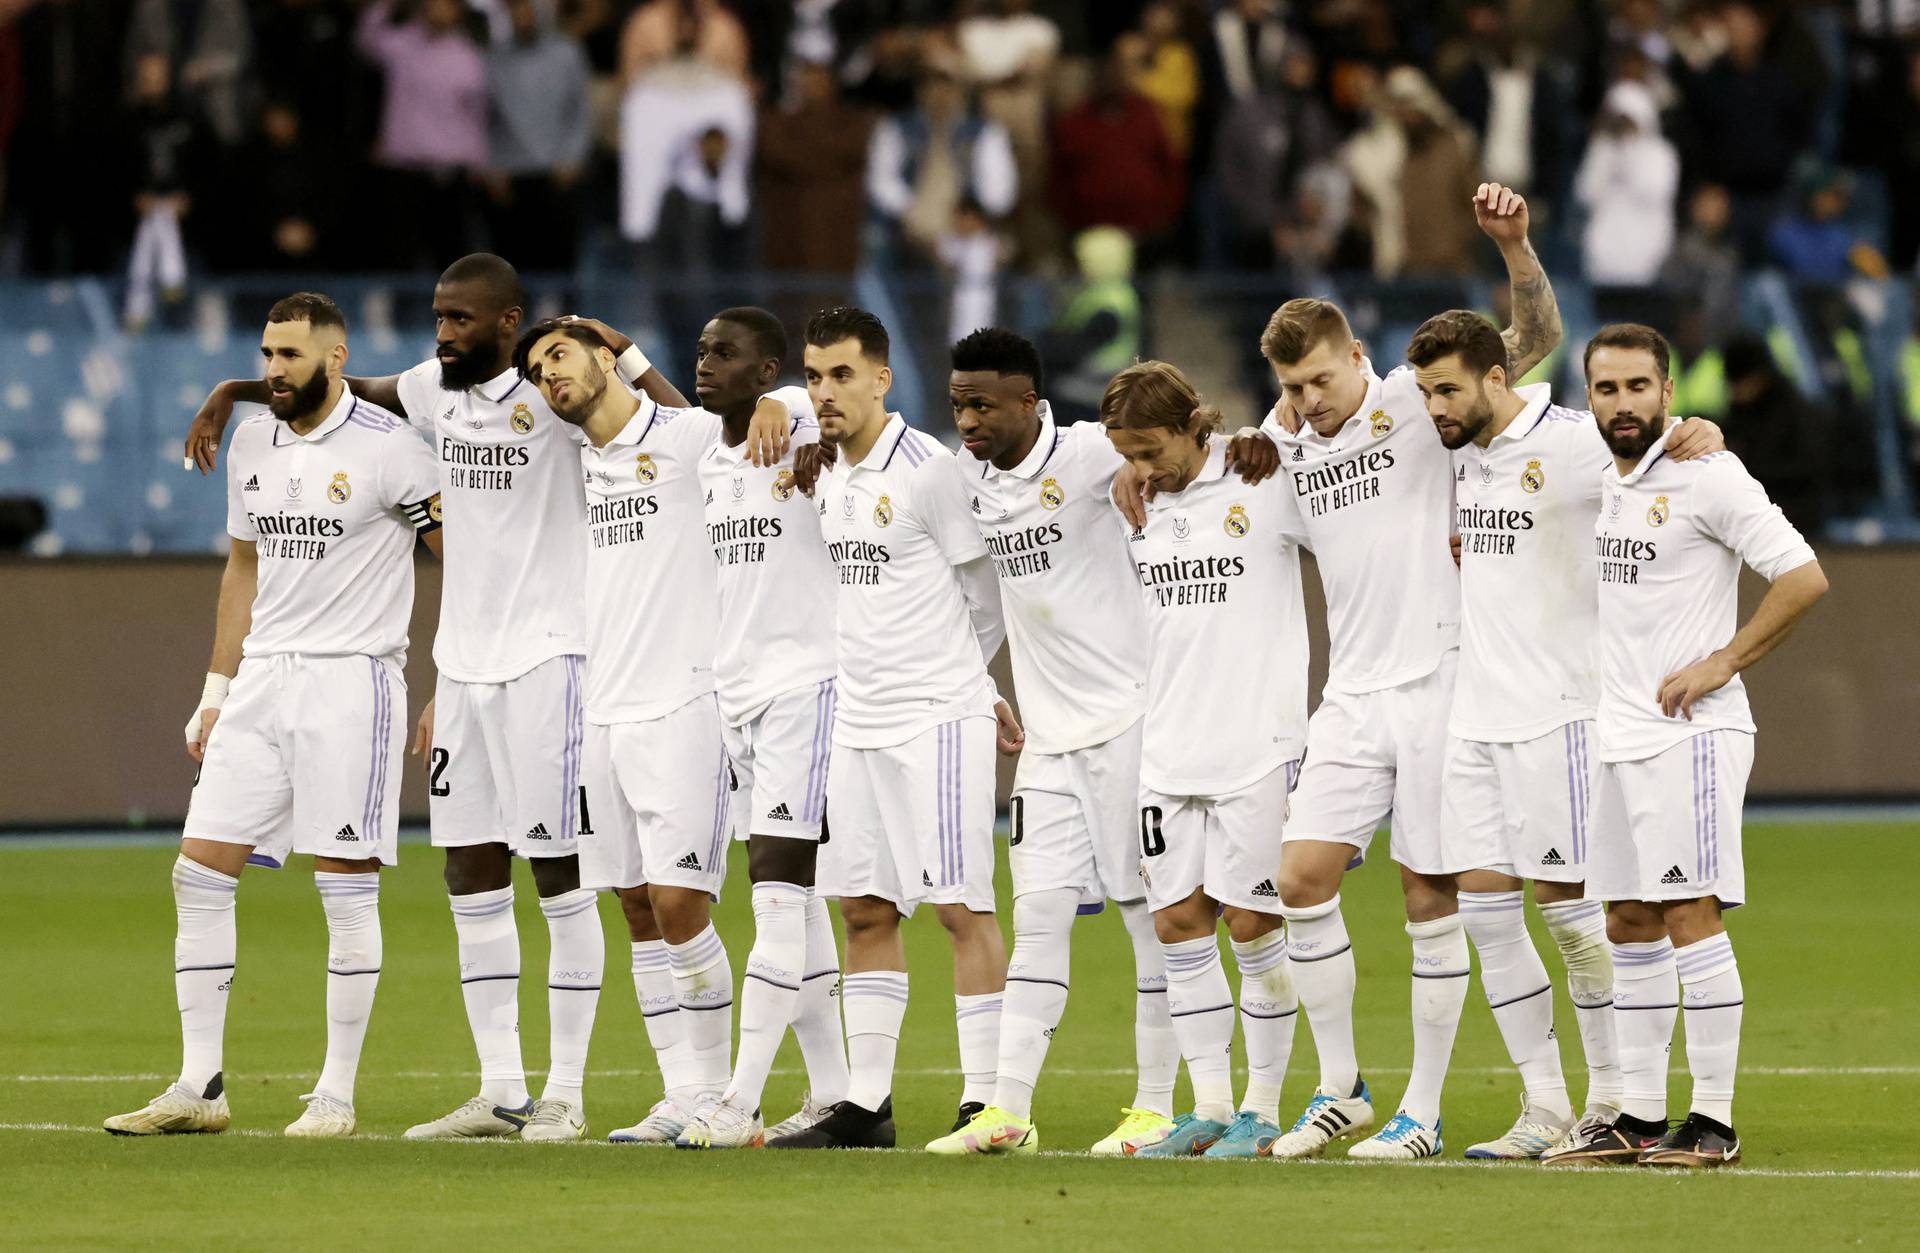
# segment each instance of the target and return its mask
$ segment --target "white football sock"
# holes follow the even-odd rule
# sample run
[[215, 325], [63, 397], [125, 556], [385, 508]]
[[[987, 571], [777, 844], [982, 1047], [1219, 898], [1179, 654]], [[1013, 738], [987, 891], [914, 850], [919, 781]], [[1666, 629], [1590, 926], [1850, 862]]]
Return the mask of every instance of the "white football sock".
[[843, 1000], [850, 1067], [850, 1083], [847, 1099], [866, 1110], [877, 1112], [891, 1093], [895, 1057], [909, 993], [908, 975], [903, 971], [848, 972], [843, 979]]
[[463, 997], [481, 1068], [481, 1095], [498, 1106], [520, 1108], [528, 1102], [518, 1029], [517, 993], [520, 974], [520, 948], [514, 912], [514, 889], [510, 886], [498, 890], [449, 897], [455, 924]]
[[1683, 994], [1682, 1003], [1685, 1012], [1686, 1056], [1693, 1083], [1690, 1109], [1730, 1128], [1743, 1012], [1743, 989], [1729, 934], [1722, 933], [1673, 950]]
[[1151, 913], [1144, 901], [1119, 903], [1117, 907], [1133, 948], [1136, 975], [1135, 1032], [1137, 1084], [1132, 1106], [1171, 1118], [1173, 1111], [1173, 1090], [1180, 1062], [1180, 1046], [1169, 1015], [1165, 958], [1156, 935]]
[[1413, 1068], [1400, 1109], [1430, 1128], [1438, 1124], [1441, 1113], [1441, 1096], [1464, 1003], [1471, 966], [1467, 941], [1458, 913], [1444, 918], [1405, 924], [1413, 948], [1412, 1009], [1414, 1044]]
[[606, 941], [599, 915], [596, 893], [587, 889], [577, 889], [539, 900], [550, 934], [549, 982], [550, 1066], [543, 1098], [581, 1104], [588, 1051], [604, 974]]
[[316, 871], [314, 877], [328, 925], [327, 1038], [325, 1061], [314, 1091], [352, 1105], [358, 1068], [382, 964], [383, 939], [378, 910], [379, 873], [346, 874]]
[[1622, 1080], [1622, 1112], [1637, 1119], [1659, 1123], [1666, 1121], [1668, 1068], [1672, 1031], [1678, 1012], [1679, 985], [1673, 947], [1667, 938], [1656, 941], [1613, 945], [1615, 1029]]
[[666, 944], [686, 1045], [689, 1076], [701, 1097], [718, 1097], [728, 1082], [732, 1036], [732, 974], [727, 952], [711, 923], [685, 944]]
[[1281, 912], [1287, 919], [1289, 972], [1310, 1024], [1319, 1060], [1319, 1089], [1347, 1098], [1358, 1085], [1358, 1066], [1353, 1033], [1353, 1004], [1357, 977], [1349, 938], [1341, 911], [1339, 894], [1321, 905], [1296, 909], [1283, 906]]
[[666, 944], [663, 940], [632, 941], [632, 977], [645, 1028], [660, 1071], [664, 1094], [691, 1108], [699, 1094], [683, 1026], [687, 1016], [679, 1010]]
[[1004, 999], [1003, 992], [954, 996], [960, 1063], [964, 1081], [961, 1103], [987, 1103], [993, 1099], [996, 1082], [999, 1045]]
[[1216, 936], [1207, 936], [1191, 940], [1162, 944], [1168, 975], [1169, 1012], [1182, 1049], [1194, 1095], [1194, 1113], [1197, 1118], [1225, 1123], [1233, 1119], [1231, 1048], [1234, 1023], [1234, 1003], [1222, 965]]
[[1054, 889], [1018, 895], [1014, 903], [1014, 944], [1007, 971], [1004, 1009], [999, 1030], [997, 1084], [991, 1102], [1021, 1118], [1031, 1118], [1034, 1090], [1053, 1035], [1062, 1018], [1069, 994], [1071, 932], [1077, 913], [1080, 892], [1072, 889]]
[[1269, 1123], [1277, 1123], [1279, 1100], [1292, 1050], [1298, 1005], [1297, 994], [1289, 976], [1285, 931], [1277, 929], [1248, 942], [1231, 942], [1240, 975], [1240, 1014], [1248, 1061], [1248, 1083], [1240, 1109], [1253, 1112]]
[[816, 1104], [824, 1107], [846, 1099], [850, 1082], [846, 1038], [841, 1019], [840, 966], [835, 935], [826, 901], [809, 888], [806, 909], [806, 974], [798, 997], [793, 1028], [806, 1067], [810, 1093]]
[[1459, 915], [1480, 961], [1483, 988], [1506, 1047], [1519, 1072], [1530, 1103], [1538, 1112], [1567, 1123], [1573, 1116], [1554, 1030], [1552, 985], [1526, 926], [1521, 890], [1491, 893], [1459, 892]]
[[230, 989], [235, 974], [237, 938], [235, 904], [238, 880], [180, 855], [172, 868], [172, 883], [176, 906], [175, 978], [177, 1003], [182, 1025], [183, 1056], [180, 1084], [201, 1096], [223, 1069], [223, 1034]]
[[762, 882], [751, 886], [755, 931], [740, 995], [740, 1035], [737, 1056], [724, 1099], [747, 1111], [758, 1109], [768, 1075], [787, 1029], [795, 1016], [807, 954], [807, 889], [787, 882]]
[[1621, 1075], [1617, 1053], [1613, 999], [1614, 976], [1611, 947], [1606, 938], [1606, 914], [1601, 901], [1584, 900], [1544, 903], [1539, 907], [1566, 966], [1568, 995], [1573, 1003], [1588, 1069], [1587, 1104], [1605, 1103], [1618, 1107], [1621, 1099]]

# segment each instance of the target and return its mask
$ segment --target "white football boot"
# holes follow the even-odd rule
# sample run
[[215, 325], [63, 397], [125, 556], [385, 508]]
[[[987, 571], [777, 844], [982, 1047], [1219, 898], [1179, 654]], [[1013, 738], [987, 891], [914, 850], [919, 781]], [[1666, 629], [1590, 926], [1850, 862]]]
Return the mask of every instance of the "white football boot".
[[1582, 1116], [1571, 1125], [1559, 1140], [1541, 1154], [1540, 1159], [1543, 1163], [1549, 1163], [1557, 1156], [1585, 1143], [1601, 1130], [1610, 1127], [1621, 1112], [1617, 1106], [1605, 1101], [1590, 1102]]
[[831, 1112], [832, 1106], [817, 1104], [810, 1092], [804, 1098], [800, 1109], [786, 1119], [766, 1130], [765, 1139], [773, 1139], [811, 1129]]
[[1363, 1079], [1357, 1081], [1353, 1094], [1345, 1097], [1325, 1090], [1316, 1091], [1306, 1108], [1290, 1129], [1273, 1143], [1269, 1156], [1276, 1160], [1317, 1156], [1335, 1141], [1356, 1135], [1372, 1124], [1373, 1114], [1369, 1090]]
[[561, 1142], [583, 1139], [586, 1129], [583, 1104], [564, 1100], [541, 1098], [534, 1102], [532, 1114], [521, 1134], [521, 1140], [529, 1142]]
[[656, 1103], [645, 1118], [633, 1126], [614, 1130], [607, 1139], [614, 1143], [672, 1145], [694, 1116], [694, 1111], [688, 1109], [670, 1095]]
[[1516, 1122], [1499, 1138], [1470, 1146], [1465, 1153], [1466, 1158], [1476, 1160], [1535, 1160], [1561, 1140], [1576, 1123], [1573, 1119], [1560, 1119], [1535, 1109], [1524, 1092], [1521, 1112]]
[[690, 1120], [675, 1140], [676, 1147], [686, 1149], [756, 1148], [764, 1145], [766, 1135], [759, 1111], [746, 1112], [724, 1101], [704, 1104], [698, 1114]]
[[520, 1133], [534, 1112], [534, 1103], [530, 1100], [518, 1109], [499, 1106], [482, 1095], [476, 1095], [448, 1114], [429, 1122], [413, 1126], [404, 1133], [405, 1138], [412, 1140], [427, 1140], [510, 1137]]
[[102, 1124], [106, 1130], [116, 1135], [149, 1135], [203, 1133], [220, 1133], [230, 1125], [230, 1109], [219, 1076], [209, 1087], [215, 1094], [210, 1097], [198, 1095], [179, 1083], [173, 1084], [140, 1109], [106, 1118]]
[[1352, 1146], [1346, 1155], [1351, 1159], [1372, 1160], [1413, 1160], [1439, 1156], [1443, 1150], [1440, 1121], [1429, 1127], [1402, 1111], [1397, 1113], [1379, 1133]]
[[300, 1100], [306, 1103], [306, 1108], [299, 1118], [285, 1128], [283, 1134], [290, 1137], [313, 1138], [342, 1138], [352, 1136], [356, 1128], [356, 1114], [353, 1106], [334, 1097], [318, 1093], [301, 1095]]

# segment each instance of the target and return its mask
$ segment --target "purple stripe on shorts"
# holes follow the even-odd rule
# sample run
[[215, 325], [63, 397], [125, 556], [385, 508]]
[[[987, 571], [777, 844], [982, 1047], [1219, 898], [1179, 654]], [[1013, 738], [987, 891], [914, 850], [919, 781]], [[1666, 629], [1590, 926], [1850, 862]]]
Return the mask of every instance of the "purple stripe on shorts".
[[728, 760], [723, 746], [720, 753], [715, 775], [715, 815], [708, 869], [710, 873], [718, 874], [723, 872], [724, 866], [722, 859], [724, 855], [730, 805]]
[[374, 840], [384, 820], [385, 789], [391, 754], [389, 747], [393, 725], [393, 705], [390, 678], [383, 666], [375, 659], [380, 711], [378, 733], [379, 768], [373, 807], [373, 820], [366, 828], [365, 839]]
[[1692, 794], [1696, 851], [1696, 883], [1704, 879], [1705, 853], [1705, 793], [1703, 736], [1690, 737], [1692, 777]]
[[576, 839], [578, 821], [579, 775], [583, 721], [580, 674], [581, 658], [572, 654], [565, 656], [565, 697], [566, 737], [563, 747], [563, 795], [561, 799], [561, 838], [567, 840]]
[[378, 775], [381, 757], [381, 697], [378, 662], [375, 658], [368, 657], [372, 682], [372, 698], [370, 704], [370, 753], [365, 797], [363, 805], [362, 824], [363, 829], [371, 828], [374, 815], [374, 801], [378, 784]]
[[810, 822], [818, 821], [823, 789], [825, 764], [825, 747], [830, 736], [829, 726], [832, 680], [827, 680], [816, 686], [815, 717], [809, 767], [802, 807], [802, 820]]
[[962, 775], [963, 724], [958, 721], [950, 724], [951, 766], [949, 777], [949, 821], [953, 854], [953, 871], [950, 883], [958, 884], [964, 883], [964, 833], [962, 829]]
[[1577, 855], [1583, 868], [1587, 860], [1593, 800], [1591, 795], [1592, 773], [1586, 722], [1579, 722], [1577, 726], [1577, 740], [1580, 788], [1580, 822], [1577, 843], [1578, 848]]
[[1705, 877], [1712, 881], [1717, 881], [1719, 871], [1718, 824], [1718, 785], [1717, 754], [1718, 732], [1711, 732], [1707, 737], [1708, 821], [1708, 842], [1709, 864], [1704, 869]]

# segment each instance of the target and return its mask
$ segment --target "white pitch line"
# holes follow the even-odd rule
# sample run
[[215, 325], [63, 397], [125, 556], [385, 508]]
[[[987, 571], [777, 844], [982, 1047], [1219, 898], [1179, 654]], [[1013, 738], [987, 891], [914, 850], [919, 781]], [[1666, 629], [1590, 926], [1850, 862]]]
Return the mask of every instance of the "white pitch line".
[[[1768, 1179], [1866, 1179], [1896, 1181], [1920, 1181], [1920, 1170], [1840, 1170], [1735, 1166], [1713, 1173], [1719, 1179], [1763, 1178]], [[1530, 1170], [1538, 1174], [1549, 1173], [1522, 1163], [1495, 1164], [1448, 1160], [1403, 1163], [1365, 1162], [1341, 1159], [1307, 1159], [1280, 1168], [1292, 1167], [1360, 1170], [1406, 1168], [1425, 1170], [1452, 1169], [1482, 1172]], [[105, 1134], [99, 1126], [50, 1122], [0, 1123], [0, 1133], [45, 1133]], [[1572, 1170], [1551, 1172], [1555, 1178], [1672, 1178], [1684, 1172], [1655, 1174], [1609, 1170]], [[556, 1148], [622, 1149], [642, 1157], [648, 1152], [646, 1146], [616, 1145], [598, 1138], [543, 1146], [539, 1152]], [[284, 1135], [263, 1129], [231, 1129], [222, 1136], [256, 1139], [284, 1140]], [[486, 1145], [505, 1149], [518, 1141], [498, 1138], [432, 1142], [441, 1145]], [[1033, 1156], [1059, 1160], [1095, 1161], [1088, 1154], [1049, 1149]], [[380, 1133], [355, 1133], [354, 1141], [383, 1143], [406, 1142], [403, 1137]], [[1195, 1160], [1186, 1164], [1191, 1168], [1222, 1168], [1222, 1163]], [[1156, 1169], [1154, 1165], [1133, 1164], [1120, 1169]], [[153, 1139], [161, 1137], [127, 1137]]]
[[[1741, 1067], [1740, 1077], [1784, 1077], [1829, 1078], [1872, 1076], [1898, 1077], [1920, 1075], [1919, 1066], [1788, 1067]], [[131, 1073], [77, 1074], [28, 1073], [0, 1076], [0, 1082], [35, 1083], [98, 1083], [167, 1081], [178, 1077], [175, 1073], [139, 1072]], [[361, 1080], [447, 1080], [473, 1077], [472, 1071], [411, 1070], [379, 1073], [361, 1072]], [[1044, 1072], [1048, 1077], [1083, 1078], [1134, 1077], [1135, 1068], [1048, 1068]], [[298, 1082], [312, 1079], [316, 1071], [278, 1073], [235, 1073], [235, 1082], [242, 1085], [253, 1081]], [[657, 1069], [593, 1069], [588, 1078], [657, 1077]], [[1503, 1076], [1514, 1073], [1509, 1066], [1451, 1067], [1449, 1074]], [[895, 1068], [896, 1075], [922, 1077], [957, 1076], [958, 1068], [930, 1068]], [[1367, 1067], [1365, 1073], [1372, 1075], [1405, 1075], [1411, 1071], [1404, 1067]], [[803, 1068], [776, 1068], [769, 1073], [781, 1076], [805, 1076]], [[545, 1070], [531, 1069], [525, 1072], [528, 1077], [544, 1077]], [[1689, 1071], [1674, 1067], [1671, 1074], [1684, 1077]]]

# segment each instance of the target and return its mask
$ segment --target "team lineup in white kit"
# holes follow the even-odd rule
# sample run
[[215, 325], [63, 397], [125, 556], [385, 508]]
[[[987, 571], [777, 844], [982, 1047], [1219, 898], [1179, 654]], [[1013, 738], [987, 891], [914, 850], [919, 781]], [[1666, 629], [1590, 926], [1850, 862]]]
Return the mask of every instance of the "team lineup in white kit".
[[[424, 771], [480, 1078], [471, 1100], [407, 1129], [408, 1139], [576, 1140], [588, 1135], [587, 1054], [608, 964], [597, 894], [617, 896], [661, 1092], [612, 1142], [697, 1149], [896, 1148], [892, 1077], [910, 991], [903, 921], [925, 906], [951, 947], [959, 1063], [954, 1124], [915, 1137], [933, 1155], [1032, 1154], [1065, 1081], [1040, 1082], [1067, 1004], [1074, 919], [1114, 907], [1133, 952], [1136, 1085], [1109, 1133], [1094, 1156], [1415, 1160], [1448, 1155], [1442, 1094], [1475, 963], [1521, 1097], [1513, 1126], [1464, 1156], [1575, 1166], [1724, 1167], [1740, 1158], [1733, 1108], [1744, 994], [1725, 914], [1746, 901], [1740, 824], [1756, 729], [1739, 673], [1776, 647], [1828, 586], [1813, 551], [1707, 421], [1671, 415], [1670, 347], [1653, 327], [1608, 324], [1584, 345], [1585, 409], [1520, 382], [1564, 337], [1520, 195], [1483, 183], [1473, 210], [1508, 265], [1512, 326], [1460, 309], [1431, 316], [1383, 373], [1330, 300], [1285, 300], [1258, 336], [1279, 397], [1263, 421], [1229, 434], [1176, 364], [1139, 360], [1110, 379], [1094, 422], [1056, 423], [1037, 348], [1012, 330], [982, 327], [951, 346], [952, 449], [888, 406], [891, 340], [878, 317], [844, 305], [815, 312], [794, 355], [778, 317], [748, 305], [716, 312], [693, 345], [693, 401], [620, 330], [585, 315], [525, 324], [526, 296], [510, 263], [486, 253], [455, 261], [435, 286], [436, 356], [391, 378], [350, 377], [347, 321], [324, 294], [292, 294], [268, 314], [261, 378], [223, 382], [194, 419], [188, 457], [210, 473], [236, 403], [266, 406], [235, 425], [225, 462], [230, 543], [205, 686], [184, 734], [198, 768], [172, 878], [183, 1067], [176, 1083], [105, 1128], [127, 1136], [226, 1130], [224, 1026], [239, 959], [234, 907], [242, 869], [310, 855], [328, 929], [325, 1056], [289, 1136], [353, 1136], [357, 1072], [383, 962], [379, 869], [397, 864], [402, 774]], [[1410, 949], [1411, 1072], [1397, 1097], [1371, 1087], [1354, 1041], [1356, 967], [1340, 887], [1375, 850], [1399, 866]], [[514, 859], [528, 861], [548, 935], [549, 1068], [536, 1096], [521, 1056]], [[418, 545], [444, 562], [432, 700], [410, 720], [404, 672]], [[735, 842], [744, 843], [754, 931], [739, 980], [713, 920]], [[1328, 673], [1311, 716], [1304, 550], [1324, 587]], [[789, 1029], [804, 1060], [809, 1092], [784, 1120], [761, 1097]], [[997, 758], [1018, 757], [1007, 815], [1011, 950], [996, 886]], [[1279, 1106], [1303, 1017], [1319, 1069], [1304, 1109]], [[1586, 1079], [1569, 1082], [1554, 1021], [1556, 985], [1571, 1000]], [[1669, 1118], [1668, 1055], [1683, 1013], [1691, 1101]], [[1769, 583], [1744, 623], [1736, 599], [1742, 565]], [[1553, 943], [1553, 972], [1525, 925], [1530, 890]], [[1003, 694], [988, 669], [1004, 642], [1014, 685]], [[1183, 1062], [1193, 1103], [1173, 1102]]]

